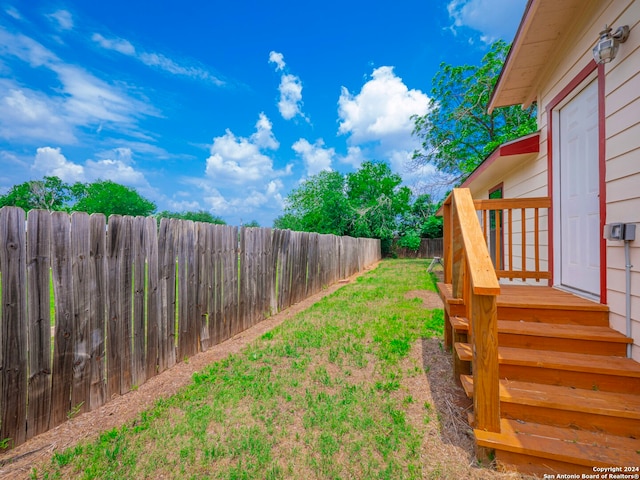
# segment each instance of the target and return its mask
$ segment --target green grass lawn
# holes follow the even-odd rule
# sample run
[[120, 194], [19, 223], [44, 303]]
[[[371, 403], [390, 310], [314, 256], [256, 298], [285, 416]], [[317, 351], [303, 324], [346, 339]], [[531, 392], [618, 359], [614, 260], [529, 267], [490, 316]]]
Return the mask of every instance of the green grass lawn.
[[412, 478], [443, 478], [442, 459], [425, 460], [424, 446], [440, 415], [429, 402], [420, 403], [407, 385], [427, 383], [424, 364], [408, 356], [424, 337], [442, 336], [443, 310], [426, 310], [419, 298], [405, 299], [407, 291], [434, 290], [434, 281], [426, 271], [428, 260], [389, 260], [267, 333], [242, 351], [195, 374], [192, 384], [171, 398], [158, 400], [154, 408], [141, 414], [136, 421], [101, 434], [97, 440], [54, 455], [49, 465], [31, 473], [34, 478], [181, 478], [189, 479], [374, 478], [389, 479]]

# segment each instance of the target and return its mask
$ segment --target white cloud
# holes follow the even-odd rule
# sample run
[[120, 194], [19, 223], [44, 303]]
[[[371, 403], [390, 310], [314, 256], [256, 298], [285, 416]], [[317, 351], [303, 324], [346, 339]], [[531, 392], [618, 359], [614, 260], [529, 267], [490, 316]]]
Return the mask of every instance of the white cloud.
[[46, 16], [56, 22], [57, 26], [60, 30], [69, 30], [73, 29], [74, 24], [72, 15], [69, 11], [65, 10], [57, 10], [57, 11]]
[[5, 13], [6, 13], [13, 18], [17, 20], [22, 20], [22, 16], [18, 10], [14, 7], [13, 6], [9, 6], [5, 8]]
[[347, 155], [339, 158], [340, 162], [351, 166], [357, 170], [366, 159], [363, 153], [361, 148], [357, 146], [349, 146], [348, 148]]
[[0, 55], [5, 56], [13, 56], [23, 61], [28, 63], [33, 67], [46, 66], [60, 61], [54, 54], [39, 43], [32, 39], [24, 35], [11, 33], [0, 26]]
[[97, 43], [103, 48], [109, 50], [113, 50], [122, 54], [132, 56], [136, 54], [135, 48], [130, 42], [124, 39], [114, 38], [116, 39], [108, 39], [98, 33], [94, 33], [92, 36], [92, 40]]
[[81, 124], [104, 122], [115, 124], [130, 124], [134, 122], [135, 117], [145, 114], [149, 115], [155, 113], [150, 107], [138, 100], [134, 99], [110, 85], [78, 67], [62, 64], [51, 65], [52, 70], [57, 73], [63, 85], [64, 92], [68, 95], [65, 105], [69, 117], [74, 119], [77, 124]]
[[143, 188], [150, 192], [151, 189], [142, 172], [134, 169], [131, 150], [127, 148], [116, 148], [111, 151], [111, 157], [98, 160], [87, 159], [83, 164], [76, 163], [67, 159], [62, 153], [60, 148], [46, 147], [38, 148], [32, 167], [33, 171], [40, 175], [57, 176], [67, 183], [82, 182], [90, 182], [98, 180], [111, 180], [117, 183], [134, 187]]
[[51, 99], [37, 92], [25, 89], [21, 89], [16, 85], [6, 81], [0, 81], [0, 138], [11, 140], [23, 140], [27, 139], [41, 141], [54, 141], [64, 144], [74, 143], [76, 138], [73, 132], [73, 128], [60, 112], [64, 107], [63, 101]]
[[412, 115], [423, 115], [427, 110], [429, 103], [429, 99], [426, 94], [418, 90], [409, 90], [400, 77], [396, 76], [393, 71], [393, 67], [383, 66], [374, 70], [371, 79], [365, 84], [357, 95], [353, 95], [343, 86], [339, 100], [340, 134], [349, 134], [351, 143], [356, 144], [374, 141], [405, 141], [410, 138], [413, 127]]
[[455, 33], [457, 27], [468, 27], [481, 33], [481, 40], [485, 43], [491, 43], [499, 38], [509, 41], [513, 39], [520, 19], [523, 13], [527, 0], [452, 0], [447, 6], [449, 15], [453, 22], [452, 29]]
[[[282, 194], [283, 184], [280, 179], [275, 179], [257, 186], [249, 186], [240, 193], [237, 188], [231, 189], [224, 189], [215, 185], [209, 179], [186, 179], [185, 181], [199, 190], [199, 197], [203, 202], [206, 208], [216, 215], [227, 216], [233, 216], [239, 219], [250, 220], [258, 210], [265, 211], [270, 211], [276, 216], [283, 207], [283, 198]], [[178, 205], [191, 205], [187, 199], [174, 202]]]
[[225, 85], [225, 82], [206, 68], [196, 63], [192, 65], [184, 64], [189, 62], [179, 62], [159, 53], [139, 51], [130, 41], [120, 38], [107, 38], [97, 32], [92, 35], [92, 40], [104, 49], [114, 51], [119, 53], [136, 59], [148, 67], [156, 68], [172, 75], [188, 77], [192, 79], [204, 81], [219, 86]]
[[34, 163], [32, 168], [36, 171], [48, 176], [58, 176], [63, 182], [73, 183], [85, 180], [84, 168], [80, 165], [75, 164], [67, 160], [61, 152], [61, 148], [42, 147], [37, 149]]
[[125, 185], [136, 186], [148, 185], [142, 172], [136, 170], [131, 166], [120, 160], [106, 159], [97, 161], [91, 160], [87, 160], [84, 168], [87, 178], [92, 180], [101, 179], [108, 179]]
[[285, 65], [283, 54], [278, 52], [272, 51], [271, 51], [269, 55], [269, 62], [271, 63], [275, 63], [276, 65], [276, 71], [282, 70], [285, 68], [286, 64]]
[[256, 132], [251, 137], [251, 142], [261, 148], [275, 150], [279, 148], [279, 143], [276, 139], [272, 131], [272, 124], [268, 118], [264, 113], [260, 113], [258, 122], [256, 124]]
[[[279, 86], [280, 98], [278, 102], [278, 108], [281, 115], [285, 120], [290, 120], [297, 116], [299, 116], [309, 122], [309, 120], [302, 111], [302, 90], [303, 88], [301, 79], [297, 76], [283, 72]], [[285, 66], [284, 58], [282, 53], [271, 51], [269, 57], [269, 63], [276, 63], [276, 71], [280, 71], [284, 70]]]
[[302, 108], [302, 84], [300, 80], [296, 75], [286, 74], [281, 77], [281, 81], [279, 86], [280, 98], [278, 105], [279, 110], [283, 118], [289, 120], [298, 115], [302, 116], [304, 118], [301, 108]]
[[325, 170], [330, 171], [332, 162], [335, 156], [335, 150], [332, 148], [326, 148], [323, 140], [319, 139], [312, 145], [305, 139], [301, 138], [292, 145], [292, 149], [302, 158], [306, 167], [306, 175], [311, 176]]
[[238, 185], [245, 185], [264, 181], [288, 173], [273, 170], [273, 160], [263, 150], [276, 150], [279, 146], [272, 132], [272, 124], [264, 114], [260, 114], [259, 120], [256, 124], [256, 131], [250, 138], [236, 137], [228, 128], [225, 134], [215, 138], [210, 150], [211, 154], [206, 162], [206, 175], [212, 179], [223, 184], [228, 182]]
[[409, 166], [413, 151], [419, 146], [419, 141], [411, 135], [414, 125], [411, 115], [424, 115], [428, 110], [430, 101], [427, 95], [419, 90], [409, 89], [400, 78], [394, 74], [392, 67], [385, 66], [374, 69], [370, 79], [362, 87], [359, 93], [353, 94], [343, 87], [338, 103], [339, 123], [339, 134], [347, 135], [348, 153], [339, 160], [356, 168], [365, 160], [380, 160], [389, 162], [392, 170], [402, 175], [405, 181], [410, 181], [412, 176]]
[[31, 66], [44, 68], [55, 74], [60, 84], [52, 83], [47, 94], [22, 88], [14, 80], [0, 80], [0, 123], [0, 137], [11, 138], [19, 134], [24, 138], [39, 140], [43, 143], [54, 140], [59, 144], [67, 144], [76, 142], [77, 130], [84, 128], [95, 128], [99, 130], [107, 128], [129, 135], [138, 135], [137, 122], [140, 117], [158, 115], [154, 108], [146, 103], [129, 95], [122, 86], [116, 87], [96, 77], [82, 68], [65, 63], [54, 54], [37, 42], [23, 35], [11, 33], [0, 27], [0, 57], [14, 57], [27, 63]]

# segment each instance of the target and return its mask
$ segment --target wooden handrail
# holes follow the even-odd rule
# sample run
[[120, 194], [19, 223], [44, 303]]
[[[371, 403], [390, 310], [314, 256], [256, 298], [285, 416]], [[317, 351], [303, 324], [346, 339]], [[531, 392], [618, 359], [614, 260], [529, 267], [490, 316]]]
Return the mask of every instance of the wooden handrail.
[[[496, 432], [500, 432], [500, 415], [498, 381], [497, 296], [500, 292], [499, 278], [533, 279], [537, 281], [549, 278], [549, 273], [540, 270], [540, 218], [551, 205], [549, 197], [473, 200], [469, 189], [454, 189], [443, 203], [437, 214], [444, 217], [444, 243], [445, 283], [451, 283], [454, 298], [462, 298], [470, 325], [470, 341], [473, 353], [474, 400], [475, 428]], [[495, 242], [495, 267], [489, 252], [488, 244]], [[522, 261], [519, 270], [514, 270], [514, 259], [519, 255]], [[514, 240], [520, 239], [520, 248], [514, 253]], [[533, 241], [527, 250], [527, 234], [533, 237]], [[495, 220], [491, 219], [490, 211], [495, 211]], [[531, 262], [527, 269], [527, 253]]]
[[484, 199], [477, 199], [473, 201], [475, 206], [476, 210], [499, 210], [506, 209], [539, 208], [551, 208], [551, 199], [548, 197], [530, 197], [532, 198]]
[[[498, 364], [497, 309], [496, 297], [500, 292], [500, 287], [477, 216], [475, 206], [469, 189], [454, 189], [451, 195], [443, 205], [445, 216], [445, 252], [449, 247], [451, 251], [446, 258], [451, 264], [452, 277], [454, 296], [463, 299], [471, 327], [470, 332], [473, 355], [473, 363], [475, 428], [495, 432], [500, 432], [500, 410]], [[451, 243], [447, 245], [448, 234], [451, 238]]]
[[460, 226], [461, 236], [465, 250], [473, 292], [478, 295], [496, 295], [500, 293], [500, 288], [482, 231], [480, 227], [471, 195], [469, 189], [454, 189], [452, 193], [454, 206]]

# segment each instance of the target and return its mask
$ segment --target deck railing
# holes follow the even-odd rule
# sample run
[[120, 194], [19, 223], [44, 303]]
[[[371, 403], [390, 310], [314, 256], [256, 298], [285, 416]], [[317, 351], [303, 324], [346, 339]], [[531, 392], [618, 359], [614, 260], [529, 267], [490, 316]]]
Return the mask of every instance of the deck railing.
[[498, 280], [477, 215], [473, 200], [468, 189], [455, 189], [443, 204], [445, 249], [444, 253], [445, 267], [445, 283], [452, 283], [454, 297], [463, 299], [470, 325], [470, 333], [473, 356], [473, 369], [474, 389], [473, 398], [475, 418], [475, 428], [494, 432], [500, 432], [498, 365], [497, 310], [496, 297], [500, 291]]
[[542, 255], [543, 251], [548, 249], [548, 244], [543, 240], [547, 237], [542, 235], [547, 228], [548, 210], [551, 204], [550, 197], [537, 197], [534, 198], [496, 199], [474, 200], [475, 207], [479, 212], [479, 218], [485, 241], [490, 248], [490, 253], [498, 278], [517, 279], [533, 279], [537, 282], [543, 279], [549, 279], [550, 275], [546, 259], [549, 255]]

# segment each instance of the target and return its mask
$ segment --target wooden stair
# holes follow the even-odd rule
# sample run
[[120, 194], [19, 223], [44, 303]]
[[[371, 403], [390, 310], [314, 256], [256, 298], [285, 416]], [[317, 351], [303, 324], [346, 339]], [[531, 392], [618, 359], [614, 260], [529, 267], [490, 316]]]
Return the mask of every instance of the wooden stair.
[[[627, 346], [632, 340], [608, 327], [608, 307], [547, 287], [514, 287], [505, 285], [497, 299], [498, 319], [498, 350], [501, 433], [474, 430], [477, 446], [494, 450], [496, 460], [503, 468], [533, 475], [556, 474], [594, 474], [593, 467], [640, 466], [640, 364], [625, 357]], [[447, 318], [451, 334], [455, 367], [467, 395], [473, 396], [473, 376], [466, 374], [471, 371], [472, 349], [468, 342], [470, 338], [470, 325], [464, 314], [464, 305], [450, 303], [457, 306]], [[441, 293], [444, 301], [448, 297]]]

